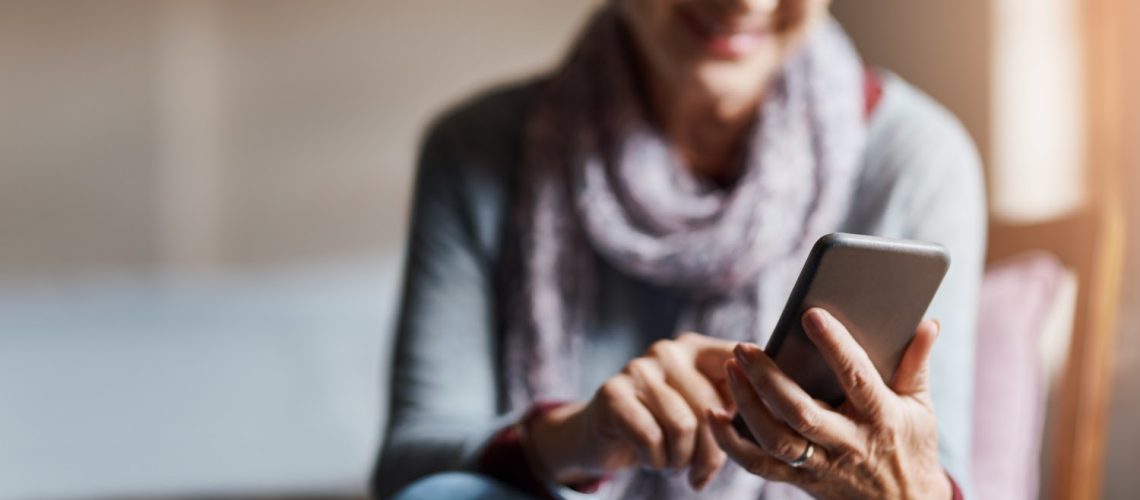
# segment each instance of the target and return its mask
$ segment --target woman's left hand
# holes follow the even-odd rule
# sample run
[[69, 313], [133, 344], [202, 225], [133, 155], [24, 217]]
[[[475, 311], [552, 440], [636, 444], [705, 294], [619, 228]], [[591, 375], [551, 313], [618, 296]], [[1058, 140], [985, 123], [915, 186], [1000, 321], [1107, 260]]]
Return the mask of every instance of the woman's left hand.
[[760, 446], [740, 436], [731, 425], [731, 416], [722, 411], [709, 411], [707, 416], [717, 441], [727, 455], [750, 472], [770, 480], [792, 483], [819, 498], [952, 498], [952, 488], [938, 458], [938, 432], [928, 386], [928, 358], [940, 327], [935, 321], [923, 320], [903, 356], [889, 385], [882, 380], [868, 356], [842, 324], [824, 310], [815, 307], [803, 315], [804, 330], [822, 354], [843, 389], [847, 400], [837, 409], [812, 398], [782, 371], [760, 348], [752, 344], [738, 344], [734, 359], [725, 363], [737, 409]]

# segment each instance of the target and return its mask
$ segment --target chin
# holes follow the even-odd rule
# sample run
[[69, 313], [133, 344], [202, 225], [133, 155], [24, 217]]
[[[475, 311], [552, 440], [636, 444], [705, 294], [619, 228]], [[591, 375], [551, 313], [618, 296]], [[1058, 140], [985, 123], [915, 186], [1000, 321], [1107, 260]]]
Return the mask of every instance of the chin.
[[715, 60], [699, 61], [691, 66], [691, 80], [693, 85], [703, 93], [712, 97], [754, 93], [756, 89], [764, 86], [769, 78], [778, 70], [777, 58], [760, 56], [746, 61], [731, 61]]

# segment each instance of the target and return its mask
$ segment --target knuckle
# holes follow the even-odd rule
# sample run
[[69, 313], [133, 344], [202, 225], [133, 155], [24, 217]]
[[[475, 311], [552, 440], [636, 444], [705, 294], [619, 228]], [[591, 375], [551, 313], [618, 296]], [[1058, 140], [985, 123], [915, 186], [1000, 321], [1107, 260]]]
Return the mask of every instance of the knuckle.
[[772, 453], [776, 457], [786, 460], [792, 460], [796, 458], [800, 455], [797, 444], [791, 440], [786, 438], [781, 438], [776, 440]]
[[871, 450], [868, 452], [873, 456], [892, 456], [901, 448], [899, 436], [891, 429], [878, 429], [872, 432], [870, 442]]
[[626, 365], [625, 372], [630, 375], [641, 378], [648, 378], [652, 376], [655, 370], [656, 364], [654, 361], [644, 357], [640, 357], [632, 360]]
[[677, 336], [677, 341], [684, 344], [695, 344], [700, 342], [704, 339], [702, 335], [692, 332], [685, 332]]
[[870, 436], [875, 437], [890, 432], [898, 426], [907, 424], [906, 422], [896, 420], [892, 412], [879, 405], [875, 405], [870, 408], [862, 412], [864, 422], [868, 430]]
[[869, 391], [871, 380], [868, 373], [863, 369], [856, 367], [850, 366], [845, 368], [842, 375], [848, 386], [853, 390], [861, 393]]
[[661, 359], [669, 359], [676, 355], [676, 351], [678, 347], [674, 341], [666, 340], [658, 340], [651, 344], [647, 352], [651, 356]]
[[627, 375], [634, 375], [635, 364], [637, 363], [637, 358], [626, 363], [621, 372], [622, 374]]
[[854, 467], [867, 461], [867, 455], [866, 451], [860, 448], [852, 446], [843, 446], [831, 451], [829, 455], [829, 461], [836, 467], [842, 469], [849, 469]]
[[596, 394], [596, 398], [600, 400], [604, 404], [611, 405], [622, 398], [624, 392], [622, 379], [615, 377], [609, 379], [600, 386]]
[[636, 440], [636, 444], [649, 450], [656, 450], [662, 447], [664, 439], [659, 429], [653, 428], [638, 428], [640, 429], [635, 429], [633, 434]]
[[792, 428], [799, 433], [805, 435], [816, 434], [820, 429], [821, 424], [820, 420], [820, 416], [816, 410], [810, 409], [802, 406], [795, 409], [789, 417], [789, 423]]
[[768, 477], [771, 473], [770, 466], [770, 462], [760, 457], [754, 457], [746, 460], [744, 464], [742, 464], [744, 469], [755, 475], [763, 477]]
[[698, 427], [698, 423], [695, 417], [691, 415], [685, 415], [673, 418], [670, 424], [672, 433], [682, 439], [687, 439], [694, 436]]

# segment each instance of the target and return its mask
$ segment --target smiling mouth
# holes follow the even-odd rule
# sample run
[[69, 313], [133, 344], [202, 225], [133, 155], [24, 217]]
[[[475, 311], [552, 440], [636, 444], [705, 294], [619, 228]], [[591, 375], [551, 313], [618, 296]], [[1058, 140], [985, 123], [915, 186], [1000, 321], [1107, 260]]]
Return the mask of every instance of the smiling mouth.
[[677, 14], [686, 30], [698, 43], [705, 52], [713, 57], [725, 59], [739, 59], [745, 57], [761, 45], [770, 34], [770, 30], [766, 26], [746, 27], [739, 27], [713, 20], [699, 14], [693, 10], [681, 8], [677, 10]]

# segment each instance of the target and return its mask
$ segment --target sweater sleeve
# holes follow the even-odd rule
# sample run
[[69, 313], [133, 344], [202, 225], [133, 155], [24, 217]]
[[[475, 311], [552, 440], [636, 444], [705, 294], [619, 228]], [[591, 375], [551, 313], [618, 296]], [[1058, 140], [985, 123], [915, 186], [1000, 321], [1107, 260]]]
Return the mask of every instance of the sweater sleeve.
[[922, 201], [915, 200], [910, 222], [904, 226], [904, 237], [941, 243], [951, 254], [951, 266], [927, 313], [927, 317], [939, 319], [942, 329], [931, 357], [931, 388], [940, 435], [940, 451], [943, 465], [967, 491], [971, 483], [969, 473], [974, 391], [974, 363], [976, 339], [976, 318], [981, 278], [984, 264], [986, 222], [979, 164], [969, 140], [955, 140], [959, 147], [946, 151], [936, 160], [957, 165], [933, 170], [917, 192], [927, 195]]
[[497, 415], [496, 396], [492, 259], [485, 244], [478, 211], [468, 205], [474, 200], [456, 149], [454, 134], [448, 134], [446, 126], [436, 126], [428, 135], [418, 161], [401, 304], [397, 327], [388, 430], [371, 482], [372, 494], [385, 498], [417, 478], [444, 470], [474, 470], [482, 445], [518, 415]]
[[856, 218], [870, 222], [868, 230], [874, 234], [935, 242], [945, 245], [951, 257], [950, 268], [927, 313], [927, 317], [939, 319], [942, 329], [931, 359], [931, 386], [940, 435], [941, 462], [969, 497], [970, 489], [969, 467], [974, 383], [975, 323], [984, 258], [986, 234], [986, 212], [980, 160], [970, 138], [955, 118], [932, 100], [896, 78], [890, 77], [879, 121], [874, 120], [866, 165], [871, 170], [861, 183]]

